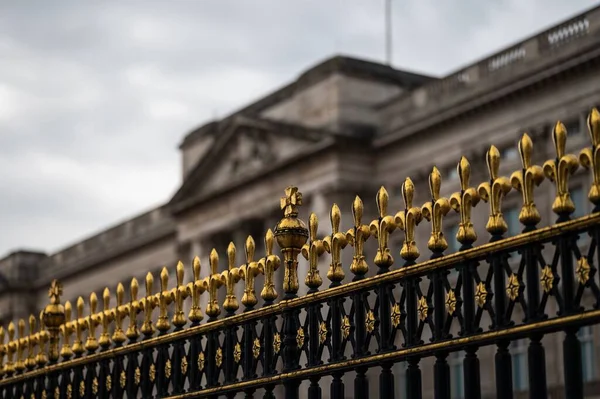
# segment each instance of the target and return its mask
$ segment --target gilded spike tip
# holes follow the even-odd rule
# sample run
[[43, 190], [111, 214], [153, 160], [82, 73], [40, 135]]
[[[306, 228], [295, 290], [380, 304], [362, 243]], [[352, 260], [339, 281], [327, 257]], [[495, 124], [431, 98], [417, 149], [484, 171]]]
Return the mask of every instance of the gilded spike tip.
[[265, 242], [266, 256], [259, 261], [260, 266], [264, 272], [265, 276], [264, 286], [261, 292], [261, 296], [265, 301], [266, 304], [270, 304], [277, 298], [278, 294], [275, 288], [274, 281], [274, 273], [279, 267], [281, 262], [279, 257], [273, 254], [273, 249], [274, 235], [271, 229], [268, 230], [265, 236]]
[[534, 187], [540, 185], [544, 178], [543, 170], [540, 166], [532, 164], [532, 160], [533, 144], [531, 138], [525, 132], [518, 144], [518, 148], [522, 164], [522, 170], [514, 172], [511, 177], [511, 183], [514, 188], [522, 193], [523, 203], [519, 216], [520, 222], [530, 228], [534, 227], [541, 219], [539, 212], [534, 202]]
[[510, 192], [511, 188], [510, 179], [499, 175], [500, 154], [497, 148], [492, 145], [486, 155], [488, 170], [490, 178], [488, 182], [481, 183], [478, 188], [478, 193], [481, 199], [485, 202], [489, 202], [490, 209], [488, 221], [486, 225], [486, 230], [495, 237], [499, 237], [506, 232], [508, 228], [501, 211], [502, 199]]
[[152, 336], [154, 332], [154, 327], [152, 321], [152, 314], [153, 310], [156, 306], [156, 302], [153, 295], [153, 291], [154, 279], [152, 273], [148, 272], [145, 279], [146, 292], [146, 296], [143, 300], [144, 310], [144, 321], [141, 328], [141, 331], [144, 337], [148, 338]]
[[113, 312], [113, 318], [115, 321], [115, 327], [112, 338], [116, 345], [119, 346], [126, 341], [126, 336], [123, 330], [122, 326], [123, 318], [126, 314], [126, 310], [123, 305], [124, 296], [125, 290], [123, 284], [120, 282], [117, 286], [116, 295], [116, 306]]
[[584, 168], [589, 169], [592, 173], [592, 183], [588, 194], [588, 198], [595, 206], [594, 212], [597, 212], [600, 205], [600, 114], [596, 108], [593, 108], [587, 119], [587, 125], [591, 140], [591, 146], [582, 150], [579, 156], [579, 161]]
[[470, 180], [471, 166], [467, 159], [463, 155], [457, 166], [458, 175], [460, 179], [461, 187], [461, 191], [453, 194], [450, 198], [450, 204], [453, 209], [460, 214], [460, 221], [456, 239], [463, 245], [469, 246], [478, 239], [471, 219], [472, 208], [478, 204], [479, 200], [479, 196], [477, 190], [469, 185]]
[[111, 320], [110, 301], [110, 291], [107, 286], [103, 292], [103, 310], [101, 314], [102, 331], [98, 342], [100, 347], [103, 349], [107, 349], [110, 346], [111, 342], [109, 331], [109, 324]]
[[330, 287], [334, 287], [340, 285], [345, 276], [342, 266], [341, 259], [341, 251], [344, 249], [348, 242], [346, 234], [340, 232], [339, 229], [341, 221], [341, 212], [339, 206], [334, 203], [330, 213], [330, 218], [332, 230], [332, 234], [324, 238], [323, 243], [324, 249], [331, 254], [331, 261], [327, 276], [331, 282]]
[[171, 295], [168, 291], [168, 287], [169, 273], [167, 268], [164, 266], [160, 274], [161, 286], [161, 290], [159, 294], [159, 315], [157, 323], [157, 329], [162, 333], [160, 334], [165, 334], [170, 328], [170, 324], [168, 316], [168, 311], [167, 307], [170, 300]]
[[137, 316], [139, 309], [139, 304], [137, 298], [139, 289], [139, 285], [137, 280], [134, 276], [131, 281], [130, 288], [130, 302], [128, 306], [129, 308], [129, 324], [126, 333], [127, 338], [132, 342], [136, 340], [139, 336], [139, 331], [137, 325]]
[[382, 186], [379, 190], [376, 199], [379, 214], [379, 218], [371, 222], [370, 225], [371, 234], [378, 239], [378, 247], [374, 262], [379, 267], [381, 272], [387, 271], [392, 264], [394, 260], [391, 254], [388, 244], [390, 235], [396, 228], [395, 218], [391, 215], [387, 215], [387, 209], [389, 197], [386, 189]]
[[413, 206], [413, 202], [415, 189], [414, 182], [407, 176], [402, 185], [402, 195], [405, 205], [405, 209], [396, 213], [394, 219], [399, 228], [404, 232], [405, 236], [404, 242], [401, 250], [400, 255], [408, 264], [412, 264], [420, 255], [415, 239], [415, 233], [416, 227], [421, 221], [423, 216], [420, 208]]
[[83, 324], [87, 326], [88, 334], [85, 345], [85, 348], [88, 353], [93, 353], [98, 349], [99, 345], [95, 335], [95, 330], [99, 322], [96, 316], [97, 306], [98, 301], [97, 296], [93, 291], [90, 295], [89, 303], [90, 309], [90, 315], [86, 319]]
[[199, 257], [195, 256], [193, 260], [193, 265], [194, 281], [190, 283], [192, 299], [192, 303], [188, 317], [192, 324], [196, 325], [203, 319], [203, 315], [201, 311], [200, 304], [200, 295], [205, 291], [205, 287], [200, 278], [201, 265]]
[[325, 252], [324, 241], [317, 239], [318, 223], [318, 218], [315, 213], [311, 213], [309, 220], [309, 229], [310, 235], [309, 242], [302, 247], [302, 255], [309, 261], [309, 267], [307, 275], [305, 279], [305, 285], [309, 287], [310, 291], [308, 292], [315, 292], [322, 284], [322, 279], [319, 273], [318, 266], [318, 258]]
[[176, 269], [177, 284], [174, 290], [174, 295], [173, 295], [175, 302], [175, 310], [172, 321], [177, 330], [181, 329], [186, 323], [185, 317], [183, 309], [183, 303], [184, 297], [186, 293], [187, 287], [183, 285], [184, 277], [184, 265], [180, 260], [177, 264]]
[[428, 243], [428, 247], [434, 254], [434, 256], [439, 256], [448, 246], [447, 242], [443, 234], [442, 225], [443, 217], [450, 211], [450, 204], [447, 198], [440, 197], [441, 183], [441, 175], [438, 169], [434, 166], [429, 177], [429, 183], [431, 198], [432, 200], [423, 205], [421, 211], [425, 219], [431, 222], [431, 234]]
[[347, 231], [346, 236], [349, 244], [354, 247], [353, 259], [349, 270], [355, 275], [354, 280], [361, 280], [368, 271], [368, 265], [366, 262], [364, 254], [364, 244], [370, 236], [370, 229], [368, 225], [362, 224], [362, 218], [364, 210], [363, 200], [357, 195], [352, 205], [352, 213], [355, 226]]
[[219, 257], [217, 251], [213, 248], [210, 254], [209, 258], [211, 270], [211, 275], [207, 277], [206, 283], [205, 284], [208, 288], [209, 296], [209, 300], [207, 305], [206, 314], [210, 317], [209, 321], [213, 320], [221, 313], [218, 301], [217, 294], [217, 289], [224, 285], [221, 277], [218, 273], [218, 267]]
[[255, 277], [261, 273], [263, 273], [263, 269], [260, 261], [254, 261], [255, 249], [255, 243], [252, 236], [248, 236], [245, 245], [246, 259], [246, 263], [239, 268], [240, 272], [240, 277], [245, 280], [244, 289], [244, 293], [241, 301], [247, 309], [245, 310], [251, 310], [258, 301], [255, 292]]
[[568, 220], [570, 214], [574, 212], [575, 207], [569, 192], [569, 178], [577, 169], [579, 165], [576, 157], [571, 154], [565, 154], [567, 135], [566, 127], [559, 121], [555, 126], [552, 135], [553, 140], [556, 152], [556, 158], [545, 162], [543, 166], [544, 173], [549, 180], [555, 183], [556, 187], [556, 195], [552, 207], [553, 211], [558, 215], [560, 221]]
[[239, 307], [239, 304], [235, 295], [235, 285], [240, 279], [239, 269], [235, 265], [236, 247], [231, 241], [227, 249], [228, 261], [228, 270], [224, 271], [221, 275], [222, 280], [226, 287], [226, 297], [223, 306], [225, 310], [227, 310], [229, 315], [233, 314]]

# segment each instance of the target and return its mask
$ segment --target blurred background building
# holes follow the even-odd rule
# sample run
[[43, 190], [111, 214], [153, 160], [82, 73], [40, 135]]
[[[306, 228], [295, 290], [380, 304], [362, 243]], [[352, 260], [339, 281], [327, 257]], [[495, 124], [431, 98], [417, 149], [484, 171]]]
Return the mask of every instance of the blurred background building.
[[[255, 237], [260, 257], [262, 238], [268, 228], [273, 228], [281, 216], [279, 198], [290, 183], [299, 187], [303, 194], [302, 218], [307, 221], [309, 212], [318, 214], [323, 236], [329, 229], [329, 208], [335, 201], [343, 211], [342, 229], [351, 227], [351, 202], [356, 194], [364, 198], [367, 222], [376, 216], [374, 195], [382, 183], [389, 190], [392, 212], [402, 209], [401, 186], [406, 176], [412, 177], [417, 189], [416, 204], [428, 200], [427, 176], [435, 164], [443, 176], [442, 193], [445, 197], [459, 189], [456, 165], [462, 154], [471, 161], [473, 185], [488, 179], [484, 154], [492, 143], [502, 152], [501, 174], [507, 174], [521, 167], [516, 142], [527, 131], [534, 141], [534, 161], [539, 164], [555, 155], [550, 133], [556, 119], [564, 122], [569, 132], [568, 149], [575, 154], [589, 143], [584, 120], [591, 107], [600, 106], [600, 8], [595, 8], [441, 78], [395, 69], [386, 65], [338, 55], [304, 71], [291, 83], [226, 117], [200, 127], [186, 135], [180, 144], [182, 185], [168, 203], [54, 253], [15, 251], [0, 260], [0, 323], [37, 314], [47, 301], [47, 289], [52, 279], [60, 279], [64, 286], [64, 299], [73, 301], [94, 291], [100, 295], [106, 285], [112, 289], [121, 281], [127, 287], [132, 276], [143, 282], [145, 274], [182, 260], [188, 267], [196, 254], [201, 258], [204, 276], [208, 269], [208, 254], [214, 246], [221, 256], [220, 269], [227, 268], [225, 250], [229, 242], [237, 244], [239, 265], [244, 262], [243, 245], [248, 235]], [[590, 394], [600, 395], [599, 373], [596, 367], [598, 332], [593, 328], [582, 329], [581, 342], [586, 351], [584, 371]], [[557, 342], [546, 342], [548, 381], [559, 389], [563, 375], [559, 338], [549, 337]], [[585, 196], [589, 187], [587, 174], [579, 173], [571, 181], [571, 191], [579, 216], [590, 209]], [[503, 203], [510, 234], [519, 233], [520, 194], [512, 192]], [[546, 181], [535, 195], [545, 225], [553, 221], [551, 206], [555, 186]], [[526, 345], [515, 344], [513, 351], [514, 386], [518, 390], [526, 392], [528, 381], [520, 377], [526, 356]], [[453, 397], [461, 398], [462, 356], [451, 364]], [[459, 249], [454, 239], [459, 215], [450, 214], [444, 223], [451, 251]], [[484, 227], [488, 211], [483, 203], [474, 212], [475, 226]], [[418, 230], [417, 243], [425, 249], [429, 231], [423, 224]], [[493, 375], [493, 362], [481, 360], [482, 376]], [[483, 393], [492, 393], [492, 378], [482, 378]], [[392, 246], [397, 255], [403, 236], [395, 232]], [[432, 396], [431, 375], [424, 373], [424, 387]], [[398, 391], [402, 389], [403, 370], [396, 369]], [[486, 241], [486, 232], [480, 230], [478, 245]], [[479, 357], [493, 356], [490, 346]]]

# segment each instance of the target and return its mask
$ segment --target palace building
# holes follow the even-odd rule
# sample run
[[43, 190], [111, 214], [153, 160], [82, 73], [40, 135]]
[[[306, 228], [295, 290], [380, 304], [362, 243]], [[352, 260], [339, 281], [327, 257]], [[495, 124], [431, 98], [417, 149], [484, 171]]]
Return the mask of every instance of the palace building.
[[[194, 256], [200, 257], [203, 277], [208, 273], [208, 257], [212, 247], [218, 251], [222, 271], [227, 267], [226, 249], [231, 241], [237, 246], [237, 263], [245, 262], [244, 243], [250, 234], [257, 243], [257, 258], [264, 255], [263, 238], [268, 228], [273, 229], [282, 216], [278, 200], [287, 185], [298, 186], [303, 196], [300, 218], [306, 221], [312, 211], [318, 216], [323, 237], [330, 230], [329, 213], [333, 202], [342, 210], [341, 226], [343, 231], [353, 226], [352, 202], [357, 194], [365, 203], [364, 222], [377, 218], [375, 194], [381, 185], [387, 188], [393, 213], [404, 208], [401, 187], [408, 175], [416, 186], [415, 205], [429, 200], [428, 177], [434, 165], [442, 175], [441, 195], [447, 197], [460, 188], [456, 165], [463, 154], [471, 162], [471, 180], [477, 183], [487, 180], [486, 152], [494, 143], [501, 154], [500, 174], [507, 175], [521, 167], [517, 143], [526, 131], [533, 142], [533, 162], [540, 165], [556, 156], [550, 132], [558, 119], [564, 123], [568, 132], [567, 151], [576, 154], [590, 142], [585, 121], [591, 109], [600, 106], [600, 6], [547, 29], [443, 77], [428, 76], [346, 56], [334, 56], [304, 71], [292, 82], [224, 118], [206, 124], [185, 135], [180, 146], [183, 182], [174, 196], [164, 205], [114, 226], [55, 253], [16, 251], [0, 260], [0, 324], [39, 313], [48, 301], [47, 291], [52, 279], [60, 279], [64, 288], [63, 299], [73, 302], [94, 292], [101, 298], [105, 285], [113, 291], [119, 282], [128, 287], [132, 276], [143, 282], [148, 271], [157, 276], [164, 265], [172, 269], [180, 259], [186, 266], [186, 281], [192, 281], [191, 263]], [[588, 327], [581, 330], [580, 339], [584, 350], [586, 393], [600, 397], [599, 329]], [[553, 398], [560, 398], [563, 376], [560, 339], [551, 336], [545, 343], [548, 381]], [[590, 186], [590, 176], [581, 167], [569, 181], [577, 217], [592, 209], [586, 197]], [[525, 393], [529, 382], [519, 370], [526, 369], [527, 344], [516, 340], [512, 345], [514, 389]], [[536, 202], [545, 226], [556, 221], [551, 208], [555, 187], [546, 180], [536, 191]], [[511, 236], [519, 233], [520, 194], [514, 190], [504, 199], [503, 212]], [[483, 396], [493, 397], [493, 364], [494, 348], [480, 351]], [[450, 247], [446, 253], [457, 251], [460, 245], [455, 238], [460, 215], [452, 211], [444, 219], [444, 231]], [[449, 357], [454, 398], [462, 398], [462, 354]], [[473, 210], [474, 225], [478, 226], [478, 245], [490, 240], [484, 229], [488, 213], [486, 203]], [[417, 227], [416, 242], [425, 249], [431, 229], [424, 223]], [[390, 238], [390, 246], [398, 258], [404, 235], [395, 231]], [[430, 372], [423, 372], [424, 397], [433, 397]], [[397, 392], [403, 389], [404, 373], [401, 365], [394, 366]], [[375, 242], [368, 242], [365, 251], [374, 275]], [[300, 295], [305, 293], [306, 262], [300, 265]], [[344, 251], [343, 264], [347, 271], [352, 253]], [[276, 276], [280, 288], [283, 278], [281, 269]]]

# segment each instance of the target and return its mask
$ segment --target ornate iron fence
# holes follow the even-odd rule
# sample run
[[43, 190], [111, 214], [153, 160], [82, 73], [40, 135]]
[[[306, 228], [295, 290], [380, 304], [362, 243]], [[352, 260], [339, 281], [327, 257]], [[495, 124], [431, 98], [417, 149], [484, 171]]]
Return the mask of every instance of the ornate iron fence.
[[[401, 188], [406, 208], [392, 215], [388, 213], [388, 194], [382, 186], [377, 195], [378, 219], [363, 225], [363, 202], [357, 196], [352, 207], [354, 227], [346, 232], [340, 231], [341, 210], [334, 204], [330, 213], [332, 233], [321, 239], [317, 237], [317, 217], [312, 213], [307, 228], [297, 215], [303, 198], [296, 187], [289, 187], [281, 201], [284, 217], [265, 237], [265, 257], [254, 260], [255, 244], [251, 236], [245, 244], [246, 260], [239, 268], [233, 243], [227, 249], [228, 270], [218, 274], [219, 257], [214, 249], [210, 255], [210, 276], [201, 279], [199, 258], [193, 261], [193, 281], [184, 285], [184, 264], [176, 266], [176, 287], [168, 289], [169, 273], [165, 267], [160, 275], [160, 290], [155, 294], [153, 274], [147, 274], [145, 295], [138, 300], [138, 281], [131, 280], [131, 301], [124, 303], [124, 285], [116, 287], [116, 307], [110, 307], [111, 293], [105, 288], [102, 311], [97, 310], [98, 300], [95, 294], [90, 295], [87, 315], [82, 297], [76, 303], [76, 318], [71, 321], [71, 303], [61, 304], [62, 285], [54, 280], [49, 291], [50, 303], [39, 317], [40, 329], [36, 329], [37, 317], [29, 318], [29, 334], [25, 334], [25, 321], [8, 326], [8, 343], [0, 327], [0, 398], [73, 398], [170, 397], [177, 398], [235, 396], [274, 398], [274, 389], [281, 384], [287, 399], [299, 398], [301, 381], [310, 381], [306, 398], [317, 399], [327, 391], [332, 398], [345, 398], [344, 374], [354, 373], [353, 397], [369, 397], [367, 369], [378, 369], [380, 398], [394, 398], [393, 364], [407, 361], [407, 398], [422, 398], [421, 360], [434, 356], [433, 375], [435, 398], [449, 398], [451, 390], [448, 354], [464, 350], [464, 398], [481, 398], [479, 347], [495, 346], [495, 381], [497, 398], [513, 397], [510, 341], [528, 338], [528, 378], [531, 398], [547, 398], [545, 349], [541, 342], [543, 335], [563, 331], [564, 386], [568, 398], [583, 398], [583, 381], [578, 328], [600, 322], [600, 293], [597, 270], [600, 252], [600, 114], [594, 109], [587, 120], [592, 144], [577, 157], [565, 153], [567, 131], [559, 121], [552, 132], [557, 156], [542, 166], [532, 164], [533, 144], [525, 134], [518, 145], [523, 167], [509, 178], [499, 175], [500, 154], [493, 145], [487, 153], [489, 180], [476, 187], [470, 185], [470, 164], [464, 156], [457, 165], [461, 189], [449, 198], [440, 197], [441, 176], [435, 167], [429, 178], [431, 200], [421, 207], [413, 206], [414, 185], [408, 177]], [[581, 165], [591, 171], [592, 183], [588, 197], [595, 207], [591, 214], [571, 221], [575, 208], [569, 194], [568, 177]], [[541, 218], [534, 201], [534, 189], [545, 177], [555, 183], [556, 195], [552, 207], [558, 218], [553, 226], [536, 228]], [[523, 193], [519, 218], [524, 231], [515, 237], [503, 237], [508, 228], [501, 212], [502, 199], [513, 188]], [[489, 204], [489, 244], [473, 247], [476, 236], [470, 213], [481, 199]], [[458, 253], [443, 255], [448, 246], [442, 231], [443, 217], [453, 209], [461, 215], [457, 238], [462, 245]], [[425, 219], [431, 223], [430, 260], [416, 263], [419, 253], [415, 240], [415, 227]], [[405, 238], [400, 253], [403, 262], [395, 268], [388, 242], [394, 229], [403, 230]], [[366, 278], [369, 267], [363, 250], [366, 240], [377, 240], [376, 275]], [[307, 295], [299, 297], [298, 256], [308, 259]], [[341, 283], [346, 278], [340, 255], [347, 246], [352, 246], [351, 282]], [[317, 262], [327, 252], [331, 260], [327, 276], [329, 287], [324, 289]], [[254, 283], [257, 275], [264, 273], [263, 306], [258, 309]], [[201, 323], [203, 316], [200, 306], [202, 295], [208, 295], [208, 323]], [[283, 272], [283, 299], [279, 301], [274, 275]], [[235, 295], [236, 284], [244, 284], [243, 313]], [[218, 290], [225, 288], [224, 318], [218, 300]], [[597, 301], [593, 306], [586, 306], [582, 299], [587, 292]], [[272, 251], [276, 240], [281, 250], [281, 258]], [[515, 317], [517, 307], [525, 314], [523, 321]], [[183, 312], [187, 301], [191, 302], [188, 316]], [[451, 335], [452, 325], [458, 326], [459, 334]], [[584, 247], [578, 237], [589, 236]], [[138, 329], [138, 315], [143, 315], [143, 322]], [[322, 386], [326, 376], [330, 387]]]

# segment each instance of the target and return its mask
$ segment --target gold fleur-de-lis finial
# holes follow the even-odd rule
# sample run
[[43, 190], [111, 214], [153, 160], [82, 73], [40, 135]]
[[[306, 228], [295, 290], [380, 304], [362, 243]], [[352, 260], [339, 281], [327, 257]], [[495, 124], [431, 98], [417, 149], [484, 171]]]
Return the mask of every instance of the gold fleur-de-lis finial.
[[359, 196], [356, 196], [352, 206], [352, 211], [354, 223], [354, 227], [348, 230], [346, 236], [349, 244], [354, 247], [353, 259], [349, 270], [355, 275], [357, 279], [361, 279], [368, 271], [368, 265], [365, 259], [364, 252], [364, 244], [370, 236], [370, 229], [368, 225], [362, 224], [362, 219], [364, 208], [363, 202]]
[[376, 197], [377, 206], [379, 213], [379, 217], [371, 222], [370, 225], [371, 234], [378, 239], [378, 247], [374, 262], [382, 270], [387, 270], [393, 263], [393, 258], [388, 246], [389, 236], [396, 228], [394, 217], [390, 215], [387, 215], [387, 209], [389, 198], [388, 192], [382, 185]]
[[73, 356], [73, 352], [71, 348], [70, 341], [71, 334], [74, 330], [74, 325], [71, 319], [72, 310], [72, 306], [70, 301], [66, 301], [64, 307], [65, 323], [60, 326], [60, 331], [63, 336], [63, 340], [62, 347], [60, 352], [60, 356], [65, 360], [69, 359]]
[[523, 203], [519, 216], [519, 221], [526, 226], [535, 226], [541, 219], [539, 212], [534, 202], [534, 187], [540, 185], [544, 178], [543, 170], [540, 166], [532, 164], [532, 157], [533, 145], [532, 140], [525, 132], [518, 144], [519, 153], [523, 167], [521, 171], [514, 172], [511, 177], [511, 183], [514, 188], [522, 193]]
[[255, 240], [249, 235], [246, 240], [245, 245], [246, 263], [239, 267], [240, 276], [244, 281], [244, 293], [241, 301], [247, 309], [251, 309], [258, 302], [255, 291], [255, 277], [264, 272], [263, 265], [259, 262], [254, 260], [255, 252]]
[[25, 322], [23, 319], [19, 319], [18, 324], [18, 331], [19, 335], [16, 343], [17, 347], [17, 357], [15, 365], [15, 370], [18, 372], [25, 370], [25, 365], [23, 357], [24, 351], [26, 346], [25, 329]]
[[447, 242], [443, 234], [442, 227], [442, 223], [443, 217], [450, 211], [450, 204], [447, 198], [443, 197], [440, 197], [441, 181], [441, 175], [438, 169], [434, 166], [429, 176], [429, 183], [431, 198], [431, 200], [424, 204], [421, 210], [424, 218], [431, 222], [431, 234], [428, 243], [428, 248], [435, 253], [442, 253], [448, 246]]
[[106, 287], [103, 292], [103, 310], [100, 317], [101, 322], [102, 326], [102, 331], [98, 342], [101, 348], [105, 350], [110, 346], [111, 342], [109, 332], [109, 324], [111, 320], [110, 301], [110, 290]]
[[195, 324], [199, 323], [203, 319], [203, 315], [200, 306], [200, 298], [201, 294], [205, 291], [205, 286], [200, 278], [201, 265], [199, 257], [195, 256], [193, 260], [193, 271], [194, 279], [188, 286], [188, 290], [192, 297], [192, 303], [188, 317], [191, 322]]
[[186, 321], [183, 309], [183, 304], [184, 296], [186, 292], [187, 288], [184, 284], [184, 276], [185, 270], [183, 262], [179, 261], [176, 266], [176, 286], [173, 293], [172, 298], [175, 302], [175, 310], [172, 321], [173, 325], [177, 328], [181, 328], [185, 325]]
[[228, 263], [228, 269], [222, 272], [221, 276], [222, 280], [226, 287], [226, 296], [222, 307], [230, 313], [230, 314], [234, 312], [239, 308], [239, 304], [235, 294], [235, 285], [240, 279], [239, 269], [235, 265], [236, 248], [233, 242], [230, 242], [227, 249]]
[[[35, 350], [39, 339], [39, 335], [35, 332], [36, 326], [36, 318], [34, 315], [30, 315], [28, 320], [29, 328], [29, 335], [27, 339], [27, 357], [25, 361], [25, 367], [30, 370], [36, 366], [35, 354]], [[3, 342], [3, 340], [0, 340], [0, 346]], [[1, 368], [1, 360], [0, 358], [0, 370]]]
[[[49, 333], [45, 330], [44, 319], [44, 312], [41, 310], [39, 318], [40, 328], [38, 342], [39, 346], [39, 350], [36, 356], [36, 363], [38, 367], [42, 367], [48, 362], [48, 358], [46, 352], [46, 344], [49, 339]], [[0, 338], [0, 343], [2, 341]]]
[[510, 192], [511, 188], [510, 181], [507, 177], [499, 176], [500, 154], [497, 148], [492, 145], [486, 154], [486, 159], [490, 180], [479, 185], [478, 190], [479, 195], [484, 202], [489, 202], [490, 208], [490, 212], [486, 228], [487, 231], [494, 236], [500, 236], [506, 232], [508, 228], [501, 211], [502, 199]]
[[76, 307], [76, 318], [73, 322], [75, 329], [75, 335], [76, 337], [72, 347], [73, 351], [77, 357], [83, 354], [85, 350], [83, 344], [82, 337], [82, 333], [85, 322], [83, 319], [84, 305], [84, 301], [81, 296], [77, 298]]
[[210, 266], [211, 270], [211, 274], [205, 279], [205, 286], [208, 287], [209, 299], [206, 310], [206, 314], [211, 318], [215, 318], [221, 313], [218, 301], [217, 294], [217, 290], [224, 284], [219, 273], [218, 274], [218, 269], [219, 257], [217, 251], [213, 248], [210, 254], [209, 259]]
[[143, 300], [144, 314], [144, 321], [142, 325], [141, 330], [142, 334], [147, 338], [151, 337], [155, 331], [154, 327], [152, 323], [152, 313], [157, 304], [152, 292], [153, 290], [154, 279], [152, 273], [148, 272], [145, 279], [146, 296]]
[[118, 346], [119, 346], [126, 341], [126, 336], [123, 330], [123, 318], [126, 314], [126, 308], [123, 303], [124, 299], [125, 290], [123, 284], [119, 283], [117, 286], [116, 295], [116, 306], [113, 311], [113, 318], [115, 321], [115, 327], [112, 338], [113, 342]]
[[405, 237], [403, 245], [400, 254], [403, 259], [409, 262], [416, 260], [419, 256], [419, 251], [415, 241], [415, 234], [416, 226], [422, 221], [422, 213], [420, 208], [413, 206], [414, 193], [415, 189], [414, 182], [407, 176], [402, 185], [402, 194], [405, 205], [405, 209], [398, 212], [395, 216], [395, 221], [399, 229], [404, 231]]
[[160, 333], [163, 334], [167, 332], [170, 328], [170, 322], [168, 316], [168, 310], [167, 308], [171, 298], [171, 294], [168, 290], [169, 273], [167, 268], [163, 267], [160, 274], [160, 281], [159, 304], [159, 316], [157, 321], [156, 326]]
[[302, 205], [302, 196], [301, 192], [299, 192], [297, 187], [290, 186], [285, 189], [285, 196], [281, 198], [280, 204], [281, 208], [284, 212], [284, 217], [296, 217], [298, 214], [298, 206]]
[[586, 148], [581, 151], [579, 157], [579, 161], [584, 168], [592, 170], [592, 183], [588, 194], [588, 198], [597, 208], [600, 204], [600, 113], [597, 108], [593, 108], [587, 118], [587, 125], [591, 141], [591, 147]]
[[330, 218], [332, 229], [332, 234], [324, 238], [323, 243], [324, 249], [331, 254], [331, 263], [327, 275], [328, 279], [332, 282], [331, 286], [338, 286], [345, 276], [342, 266], [341, 259], [341, 252], [346, 246], [348, 242], [346, 234], [339, 231], [341, 220], [341, 211], [337, 204], [334, 203], [330, 213]]
[[478, 204], [479, 200], [479, 196], [476, 189], [470, 186], [470, 182], [471, 166], [467, 159], [463, 156], [460, 160], [457, 166], [458, 175], [460, 179], [461, 188], [461, 192], [455, 192], [450, 198], [450, 204], [453, 209], [460, 214], [460, 221], [456, 238], [461, 244], [471, 244], [476, 241], [477, 237], [471, 218], [472, 208]]
[[269, 228], [265, 236], [265, 247], [266, 253], [264, 258], [259, 261], [260, 266], [264, 271], [265, 277], [264, 286], [261, 292], [261, 296], [265, 301], [270, 302], [274, 301], [278, 295], [274, 283], [274, 272], [279, 268], [281, 261], [279, 257], [273, 254], [273, 250], [274, 236], [272, 230]]
[[7, 361], [4, 367], [4, 374], [11, 376], [15, 371], [15, 366], [13, 362], [13, 358], [15, 353], [17, 349], [15, 339], [14, 341], [15, 331], [15, 327], [14, 322], [11, 321], [8, 326], [8, 341], [6, 347]]
[[315, 213], [311, 213], [309, 220], [309, 242], [302, 247], [302, 254], [304, 258], [308, 260], [309, 266], [308, 272], [304, 283], [312, 290], [318, 289], [322, 284], [322, 279], [319, 273], [318, 266], [319, 258], [325, 251], [324, 241], [317, 238], [318, 224], [318, 219]]
[[126, 333], [127, 338], [131, 340], [136, 340], [139, 336], [139, 331], [137, 325], [137, 315], [140, 309], [140, 305], [137, 299], [139, 288], [139, 283], [135, 277], [131, 279], [130, 288], [130, 301], [128, 306], [129, 312], [129, 324]]
[[556, 158], [545, 162], [543, 166], [544, 173], [550, 181], [555, 182], [556, 188], [556, 195], [552, 207], [553, 211], [562, 218], [566, 217], [575, 211], [575, 207], [570, 197], [568, 184], [569, 178], [577, 169], [579, 165], [576, 157], [571, 154], [565, 154], [567, 135], [567, 131], [564, 125], [559, 121], [555, 126], [552, 133], [552, 137], [556, 152]]
[[98, 349], [99, 345], [96, 337], [95, 330], [99, 322], [96, 315], [98, 299], [96, 294], [93, 291], [90, 295], [89, 303], [90, 313], [84, 322], [84, 326], [86, 324], [88, 333], [85, 345], [85, 349], [90, 353], [94, 352]]
[[5, 341], [5, 334], [4, 327], [0, 325], [0, 376], [1, 378], [4, 374], [4, 356], [6, 355], [7, 347], [4, 341]]

